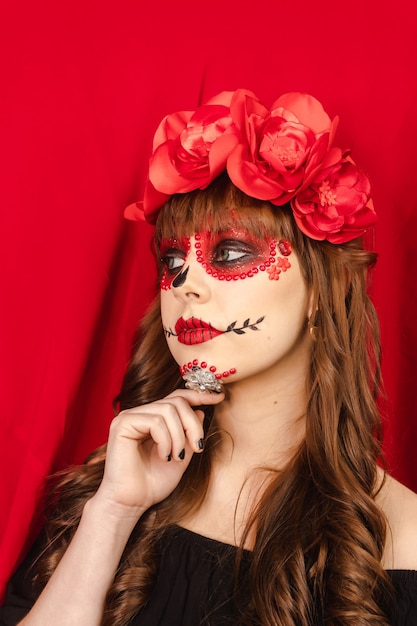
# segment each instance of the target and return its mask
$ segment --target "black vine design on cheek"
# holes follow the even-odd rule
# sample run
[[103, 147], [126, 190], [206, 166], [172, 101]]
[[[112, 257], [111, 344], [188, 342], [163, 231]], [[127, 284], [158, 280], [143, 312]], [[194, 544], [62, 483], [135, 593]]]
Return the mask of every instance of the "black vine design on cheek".
[[250, 323], [250, 318], [246, 319], [241, 327], [236, 328], [237, 320], [229, 325], [226, 330], [225, 333], [229, 332], [233, 332], [240, 335], [245, 333], [248, 329], [256, 331], [260, 329], [256, 326], [259, 324], [265, 319], [264, 315], [254, 322], [255, 323]]
[[181, 286], [185, 283], [187, 276], [189, 268], [188, 266], [186, 269], [181, 271], [174, 279], [172, 283], [173, 287], [177, 288]]
[[[237, 321], [235, 321], [228, 326], [224, 333], [233, 332], [240, 335], [245, 334], [247, 330], [252, 330], [256, 331], [260, 329], [257, 327], [265, 318], [265, 316], [262, 316], [253, 323], [250, 323], [250, 318], [245, 320], [242, 326], [236, 328]], [[171, 327], [169, 328], [163, 327], [163, 330], [167, 338], [174, 337], [178, 337], [178, 334], [173, 331]]]

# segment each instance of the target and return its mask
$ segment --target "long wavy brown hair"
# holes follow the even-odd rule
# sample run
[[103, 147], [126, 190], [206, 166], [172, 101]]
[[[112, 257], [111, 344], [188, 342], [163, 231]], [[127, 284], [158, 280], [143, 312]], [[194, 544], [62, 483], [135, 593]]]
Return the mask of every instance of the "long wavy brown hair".
[[[247, 522], [241, 546], [251, 531], [255, 534], [250, 570], [251, 596], [241, 615], [241, 624], [272, 626], [354, 625], [363, 626], [390, 624], [386, 612], [392, 590], [389, 578], [381, 565], [387, 523], [374, 498], [378, 492], [377, 463], [381, 456], [381, 427], [376, 402], [380, 389], [380, 344], [375, 310], [367, 294], [368, 269], [375, 263], [375, 255], [363, 249], [361, 241], [356, 240], [340, 245], [308, 239], [299, 231], [288, 207], [275, 207], [245, 196], [223, 175], [205, 190], [172, 197], [159, 215], [155, 235], [156, 258], [161, 237], [188, 235], [199, 229], [223, 230], [230, 219], [230, 207], [244, 226], [259, 236], [267, 234], [287, 239], [291, 242], [301, 262], [306, 283], [313, 295], [315, 337], [312, 341], [305, 438], [287, 466], [279, 471], [270, 470], [266, 489]], [[194, 456], [178, 487], [166, 500], [151, 508], [138, 522], [125, 549], [109, 592], [102, 626], [125, 626], [151, 595], [158, 567], [158, 556], [155, 547], [168, 527], [181, 521], [202, 503], [207, 489], [214, 447], [220, 435], [213, 412], [206, 416], [206, 448], [203, 454]], [[159, 298], [155, 300], [141, 324], [136, 345], [117, 402], [121, 410], [159, 399], [183, 384], [178, 369], [167, 347], [160, 316]], [[59, 561], [75, 531], [85, 503], [96, 491], [102, 478], [105, 458], [105, 447], [93, 453], [83, 466], [74, 468], [54, 480], [47, 515], [48, 548], [41, 564], [42, 580], [47, 580]]]

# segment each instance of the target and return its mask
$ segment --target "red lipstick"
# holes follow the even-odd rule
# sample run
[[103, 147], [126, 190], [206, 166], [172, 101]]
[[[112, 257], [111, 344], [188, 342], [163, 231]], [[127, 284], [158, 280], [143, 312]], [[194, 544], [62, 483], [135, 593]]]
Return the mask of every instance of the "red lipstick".
[[179, 342], [186, 345], [194, 345], [206, 342], [220, 335], [225, 331], [216, 330], [212, 325], [194, 317], [186, 319], [182, 318], [178, 319], [175, 325], [175, 331], [178, 337]]

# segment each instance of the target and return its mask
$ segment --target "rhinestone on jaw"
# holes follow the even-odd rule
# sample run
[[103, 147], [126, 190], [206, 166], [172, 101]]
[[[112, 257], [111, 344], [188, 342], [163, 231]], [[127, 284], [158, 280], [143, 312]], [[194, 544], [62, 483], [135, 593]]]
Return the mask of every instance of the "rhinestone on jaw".
[[223, 389], [222, 381], [218, 380], [213, 372], [205, 370], [198, 366], [194, 365], [190, 368], [186, 368], [183, 374], [183, 378], [186, 382], [185, 383], [186, 388], [202, 392], [207, 391], [212, 391], [217, 393], [221, 393]]

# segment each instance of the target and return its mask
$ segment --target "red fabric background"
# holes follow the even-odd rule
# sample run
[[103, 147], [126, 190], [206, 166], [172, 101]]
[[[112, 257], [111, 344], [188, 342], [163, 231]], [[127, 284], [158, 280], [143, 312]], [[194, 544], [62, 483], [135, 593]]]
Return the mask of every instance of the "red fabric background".
[[297, 90], [310, 92], [322, 101], [330, 115], [340, 114], [338, 144], [350, 148], [373, 182], [375, 205], [380, 217], [375, 244], [380, 256], [372, 290], [381, 321], [384, 353], [384, 374], [389, 400], [386, 405], [386, 449], [394, 475], [417, 490], [417, 470], [414, 453], [417, 430], [415, 384], [417, 336], [414, 311], [416, 304], [416, 121], [417, 95], [415, 33], [416, 3], [354, 0], [350, 3], [266, 0], [262, 4], [217, 0], [205, 5], [192, 1], [143, 3], [125, 0], [115, 3], [83, 0], [27, 1], [4, 6], [0, 37], [2, 44], [0, 177], [1, 181], [0, 275], [2, 300], [0, 309], [1, 403], [0, 474], [1, 478], [0, 579], [4, 584], [33, 532], [33, 520], [40, 486], [44, 476], [68, 463], [79, 462], [93, 448], [105, 441], [112, 414], [111, 400], [117, 392], [128, 357], [133, 331], [153, 291], [154, 277], [149, 249], [149, 227], [123, 221], [123, 207], [141, 196], [153, 131], [164, 113], [193, 107], [223, 89], [250, 88], [269, 105], [282, 92]]

